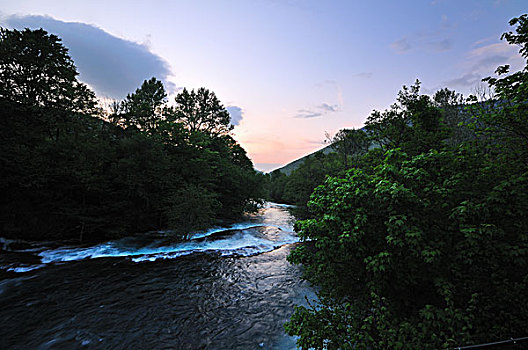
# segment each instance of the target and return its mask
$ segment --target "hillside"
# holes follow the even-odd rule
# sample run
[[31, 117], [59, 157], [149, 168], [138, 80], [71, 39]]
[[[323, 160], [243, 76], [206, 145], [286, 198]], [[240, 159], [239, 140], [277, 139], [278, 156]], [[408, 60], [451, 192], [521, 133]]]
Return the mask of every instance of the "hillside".
[[315, 154], [319, 153], [328, 154], [336, 151], [329, 145], [319, 150], [302, 157], [287, 164], [282, 167], [275, 170], [273, 171], [279, 171], [284, 174], [289, 176], [292, 172], [301, 166], [305, 161], [308, 158]]

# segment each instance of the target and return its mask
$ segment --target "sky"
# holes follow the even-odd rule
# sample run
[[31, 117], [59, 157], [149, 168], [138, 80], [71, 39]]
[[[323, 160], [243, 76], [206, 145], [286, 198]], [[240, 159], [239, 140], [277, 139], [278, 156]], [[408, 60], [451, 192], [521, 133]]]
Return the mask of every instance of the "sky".
[[100, 98], [122, 99], [152, 76], [162, 80], [172, 96], [184, 87], [190, 89], [204, 87], [214, 91], [232, 116], [234, 138], [244, 147], [258, 170], [270, 171], [323, 147], [326, 133], [332, 135], [342, 128], [361, 128], [372, 110], [384, 110], [393, 103], [402, 85], [412, 85], [417, 78], [422, 82], [422, 93], [431, 94], [444, 86], [467, 95], [476, 91], [482, 78], [492, 75], [498, 65], [510, 64], [514, 71], [525, 66], [516, 48], [499, 39], [503, 32], [510, 31], [509, 20], [528, 11], [527, 0], [416, 0], [412, 1], [294, 0], [226, 0], [152, 1], [1, 0], [0, 26], [11, 28], [42, 28], [61, 37], [78, 68], [80, 80], [88, 84]]

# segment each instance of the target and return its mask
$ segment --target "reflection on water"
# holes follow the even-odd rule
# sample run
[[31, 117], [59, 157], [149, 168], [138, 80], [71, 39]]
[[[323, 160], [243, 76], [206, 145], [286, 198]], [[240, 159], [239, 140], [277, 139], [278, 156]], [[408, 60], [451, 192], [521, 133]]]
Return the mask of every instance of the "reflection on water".
[[[14, 249], [15, 252], [28, 254], [40, 257], [38, 264], [28, 265], [26, 261], [14, 259], [11, 266], [4, 264], [0, 266], [9, 271], [24, 272], [39, 268], [48, 263], [110, 257], [134, 257], [133, 261], [137, 262], [152, 261], [159, 259], [170, 259], [198, 252], [220, 252], [225, 256], [229, 255], [248, 256], [270, 251], [286, 244], [296, 243], [300, 240], [293, 231], [294, 218], [286, 209], [286, 205], [270, 203], [257, 213], [246, 217], [244, 222], [237, 223], [227, 227], [215, 227], [203, 232], [196, 232], [191, 240], [183, 242], [174, 239], [174, 235], [163, 232], [157, 232], [129, 237], [92, 246], [84, 247], [67, 245], [53, 248], [49, 248], [42, 244], [22, 245], [22, 249]], [[17, 246], [11, 241], [3, 240], [4, 246]]]
[[166, 244], [160, 236], [142, 242], [136, 238], [113, 245], [117, 253], [109, 257], [85, 256], [81, 259], [46, 259], [52, 255], [71, 256], [95, 247], [76, 247], [42, 248], [32, 252], [8, 252], [7, 256], [21, 254], [33, 257], [43, 268], [24, 273], [7, 273], [0, 283], [0, 308], [2, 315], [0, 327], [0, 348], [68, 349], [72, 348], [153, 349], [167, 348], [186, 349], [295, 349], [293, 339], [284, 335], [283, 324], [293, 312], [293, 305], [303, 301], [305, 295], [312, 296], [311, 290], [299, 277], [299, 268], [286, 262], [286, 257], [297, 239], [292, 230], [293, 219], [285, 208], [270, 204], [265, 209], [247, 219], [248, 228], [224, 230], [202, 235], [186, 245]]

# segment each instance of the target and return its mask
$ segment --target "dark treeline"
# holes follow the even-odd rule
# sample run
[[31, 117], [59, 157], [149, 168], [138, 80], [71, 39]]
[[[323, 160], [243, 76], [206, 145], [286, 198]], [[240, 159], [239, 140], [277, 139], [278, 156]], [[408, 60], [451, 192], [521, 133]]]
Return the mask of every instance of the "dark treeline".
[[338, 132], [335, 136], [331, 137], [327, 134], [327, 142], [330, 143], [330, 152], [318, 151], [305, 158], [301, 164], [288, 175], [280, 170], [276, 170], [266, 175], [265, 189], [267, 196], [270, 200], [275, 202], [291, 204], [296, 206], [295, 213], [300, 217], [305, 217], [309, 215], [307, 204], [313, 191], [318, 185], [322, 184], [327, 176], [334, 176], [339, 174], [350, 168], [358, 166], [361, 161], [362, 157], [368, 150], [371, 143], [364, 130], [344, 129]]
[[318, 151], [306, 157], [302, 163], [288, 175], [277, 169], [266, 176], [266, 195], [272, 201], [296, 205], [298, 214], [302, 216], [310, 216], [307, 204], [314, 189], [323, 183], [327, 176], [337, 176], [352, 168], [362, 168], [371, 166], [373, 159], [381, 159], [385, 152], [392, 148], [403, 148], [410, 154], [415, 154], [435, 143], [442, 142], [455, 146], [478, 137], [467, 125], [474, 113], [465, 109], [466, 101], [460, 94], [448, 89], [442, 89], [436, 92], [432, 98], [420, 94], [420, 81], [409, 87], [405, 86], [399, 93], [397, 102], [384, 112], [375, 111], [368, 117], [363, 129], [342, 129], [333, 136], [326, 134], [326, 141], [329, 145], [331, 152]]
[[[304, 278], [318, 287], [318, 302], [308, 307], [298, 307], [286, 327], [289, 334], [299, 336], [298, 345], [304, 349], [436, 349], [483, 343], [527, 336], [528, 324], [528, 215], [528, 66], [510, 75], [508, 65], [497, 68], [497, 77], [484, 79], [490, 88], [491, 98], [482, 100], [475, 96], [467, 98], [447, 89], [440, 90], [432, 98], [419, 92], [419, 82], [400, 91], [394, 104], [383, 112], [374, 111], [368, 118], [363, 131], [342, 131], [335, 138], [338, 153], [314, 156], [289, 176], [273, 173], [268, 184], [270, 193], [302, 205], [314, 187], [308, 204], [309, 218], [296, 224], [296, 231], [308, 243], [292, 251], [289, 260], [304, 265]], [[517, 30], [502, 35], [509, 43], [519, 45], [522, 57], [528, 60], [528, 15], [511, 20]]]
[[178, 94], [173, 104], [168, 104], [166, 92], [161, 82], [154, 78], [146, 81], [123, 101], [114, 103], [109, 113], [98, 108], [94, 93], [77, 80], [77, 71], [60, 39], [41, 30], [0, 30], [0, 235], [16, 238], [37, 239], [75, 238], [82, 240], [101, 240], [149, 230], [172, 228], [181, 237], [193, 230], [205, 228], [221, 218], [227, 220], [235, 218], [258, 201], [260, 180], [244, 150], [230, 135], [230, 116], [213, 92], [203, 88], [190, 91], [185, 89]]

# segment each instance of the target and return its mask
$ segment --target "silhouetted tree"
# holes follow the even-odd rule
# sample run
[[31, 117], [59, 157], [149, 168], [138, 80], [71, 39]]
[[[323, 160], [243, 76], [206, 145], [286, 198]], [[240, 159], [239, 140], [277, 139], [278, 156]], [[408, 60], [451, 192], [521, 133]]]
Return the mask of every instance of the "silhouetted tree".
[[22, 31], [0, 28], [0, 98], [29, 106], [44, 107], [76, 112], [91, 113], [95, 107], [95, 94], [84, 85], [77, 80], [78, 73], [72, 60], [68, 54], [68, 49], [63, 46], [60, 39], [56, 36], [48, 33], [43, 29], [33, 30], [26, 29]]
[[230, 123], [230, 117], [229, 113], [221, 103], [214, 93], [204, 88], [189, 91], [184, 88], [175, 98], [176, 106], [175, 106], [172, 118], [182, 123], [192, 132], [199, 131], [203, 132], [207, 134], [216, 135], [227, 134], [234, 128]]
[[128, 94], [123, 104], [123, 112], [124, 122], [127, 127], [137, 127], [141, 130], [149, 132], [156, 129], [162, 117], [167, 95], [162, 82], [153, 77], [149, 80], [145, 80], [140, 87], [133, 94]]

